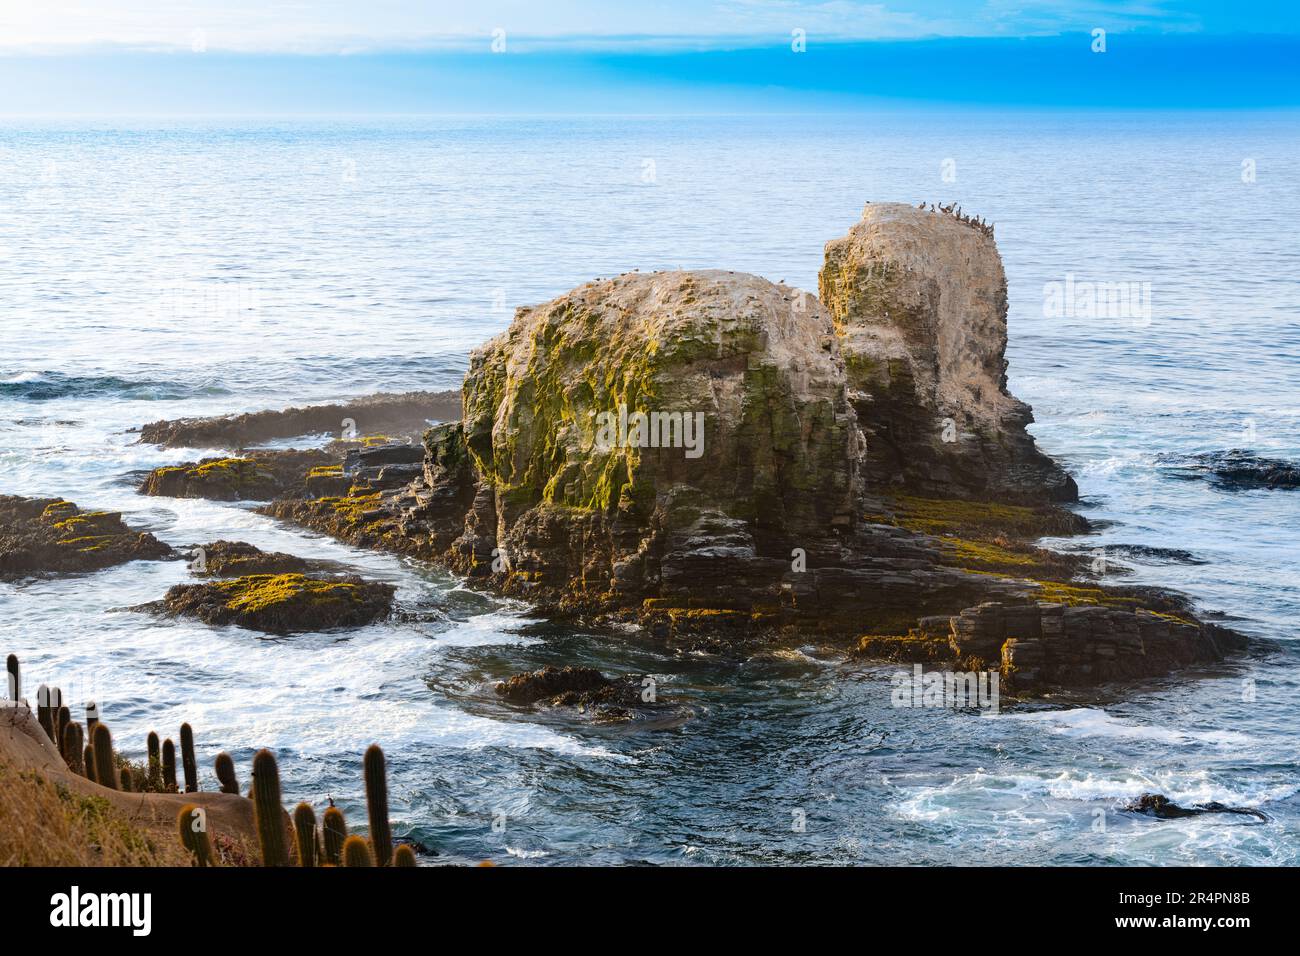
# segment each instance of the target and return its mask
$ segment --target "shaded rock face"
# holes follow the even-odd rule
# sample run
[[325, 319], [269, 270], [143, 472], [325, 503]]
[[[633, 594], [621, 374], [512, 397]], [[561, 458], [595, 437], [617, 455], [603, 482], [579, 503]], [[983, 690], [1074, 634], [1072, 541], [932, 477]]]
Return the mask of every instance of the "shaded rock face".
[[160, 560], [175, 557], [173, 549], [147, 532], [135, 532], [124, 523], [119, 512], [83, 511], [74, 503], [61, 499], [0, 496], [0, 580], [46, 574], [94, 571], [134, 560]]
[[1023, 600], [1014, 602], [987, 601], [952, 615], [923, 616], [905, 636], [863, 636], [856, 651], [861, 657], [931, 664], [944, 668], [999, 671], [1003, 688], [1012, 694], [1035, 695], [1057, 688], [1095, 686], [1103, 683], [1152, 677], [1193, 665], [1218, 661], [1245, 648], [1245, 638], [1233, 631], [1186, 617], [1132, 606], [1078, 605]]
[[1217, 661], [1245, 647], [1245, 640], [1236, 632], [1211, 624], [1140, 608], [1124, 608], [1093, 605], [1073, 606], [1043, 602], [1019, 607], [988, 603], [964, 610], [952, 619], [950, 643], [959, 658], [974, 656], [1000, 667], [1006, 685], [1017, 693], [1034, 693], [1051, 687], [1076, 686], [1155, 676], [1192, 665]]
[[848, 373], [848, 383], [867, 446], [865, 473], [872, 485], [906, 485], [913, 493], [1071, 501], [1078, 497], [1074, 480], [1038, 450], [1025, 428], [1033, 420], [1029, 407], [1009, 394], [1006, 381], [1007, 287], [1001, 260], [991, 235], [967, 222], [903, 204], [867, 204], [861, 221], [845, 237], [827, 243], [819, 284], [821, 298], [833, 318]]
[[213, 625], [233, 624], [271, 634], [281, 634], [358, 627], [386, 617], [392, 610], [394, 586], [355, 578], [339, 579], [312, 578], [301, 574], [254, 574], [241, 577], [200, 584], [172, 586], [160, 604], [145, 606], [141, 609], [194, 617]]

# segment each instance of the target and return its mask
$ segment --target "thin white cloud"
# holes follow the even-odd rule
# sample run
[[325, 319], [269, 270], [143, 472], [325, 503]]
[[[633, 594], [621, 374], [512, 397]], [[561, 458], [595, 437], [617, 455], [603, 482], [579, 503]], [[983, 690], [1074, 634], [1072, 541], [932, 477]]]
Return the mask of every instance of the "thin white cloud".
[[697, 0], [659, 0], [653, 3], [612, 4], [605, 0], [453, 0], [414, 2], [407, 0], [330, 0], [272, 3], [255, 0], [179, 0], [161, 5], [155, 0], [0, 0], [0, 49], [9, 52], [53, 52], [103, 47], [157, 50], [322, 53], [459, 48], [487, 49], [495, 29], [505, 29], [508, 50], [578, 47], [586, 49], [695, 48], [787, 42], [793, 29], [805, 30], [810, 40], [893, 39], [1050, 33], [1098, 24], [1116, 31], [1150, 26], [1185, 27], [1190, 21], [1158, 0], [1128, 4], [1103, 0], [974, 0], [965, 4], [895, 0], [874, 3], [857, 0], [718, 0], [706, 6]]

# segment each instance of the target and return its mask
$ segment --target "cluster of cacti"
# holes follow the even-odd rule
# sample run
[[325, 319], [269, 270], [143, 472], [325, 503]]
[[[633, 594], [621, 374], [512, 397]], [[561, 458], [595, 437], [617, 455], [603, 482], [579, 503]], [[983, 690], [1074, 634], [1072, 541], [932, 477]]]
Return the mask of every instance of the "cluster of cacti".
[[[331, 803], [324, 813], [319, 830], [313, 808], [307, 803], [299, 803], [291, 817], [296, 859], [299, 866], [416, 866], [416, 857], [411, 847], [403, 843], [394, 852], [389, 821], [385, 758], [378, 745], [371, 745], [365, 753], [363, 764], [370, 828], [370, 840], [349, 834], [343, 812]], [[255, 756], [253, 794], [258, 831], [264, 866], [286, 866], [288, 861], [277, 765], [271, 752], [263, 749]]]
[[[291, 832], [285, 825], [278, 769], [274, 755], [263, 748], [253, 758], [250, 791], [263, 866], [288, 866], [292, 853], [301, 867], [334, 866], [417, 866], [413, 848], [405, 843], [394, 847], [389, 817], [385, 756], [381, 748], [374, 743], [364, 752], [363, 765], [370, 838], [349, 834], [343, 812], [330, 801], [318, 829], [315, 811], [309, 803], [299, 803], [293, 812]], [[155, 731], [148, 732], [146, 765], [132, 765], [115, 753], [111, 730], [101, 721], [98, 705], [92, 701], [85, 705], [85, 726], [73, 718], [60, 689], [41, 685], [37, 694], [37, 719], [72, 771], [108, 789], [130, 793], [179, 792], [175, 745], [169, 737], [161, 741]], [[197, 866], [216, 866], [205, 808], [190, 802], [180, 809], [177, 819], [179, 839]], [[185, 793], [200, 790], [192, 725], [183, 722], [180, 732]], [[215, 771], [223, 794], [239, 796], [240, 788], [233, 759], [224, 751], [215, 758]], [[12, 653], [6, 662], [10, 697], [21, 700], [20, 662]]]

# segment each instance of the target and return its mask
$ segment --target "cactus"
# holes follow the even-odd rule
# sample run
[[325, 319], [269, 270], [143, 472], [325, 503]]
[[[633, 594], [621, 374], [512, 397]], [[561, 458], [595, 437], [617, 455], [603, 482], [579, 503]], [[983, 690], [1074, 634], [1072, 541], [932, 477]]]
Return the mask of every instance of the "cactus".
[[37, 710], [38, 722], [49, 738], [54, 741], [54, 730], [50, 704], [51, 693], [47, 685], [43, 684], [38, 687], [37, 694]]
[[98, 706], [94, 701], [90, 701], [85, 705], [86, 725], [86, 732], [88, 737], [93, 741], [95, 727], [99, 722], [99, 710]]
[[9, 654], [7, 660], [8, 686], [10, 699], [16, 702], [21, 699], [21, 675], [19, 661], [16, 655]]
[[163, 792], [160, 738], [155, 731], [150, 731], [147, 737], [147, 760], [146, 764], [147, 778], [146, 789], [152, 792]]
[[387, 866], [391, 863], [392, 851], [391, 829], [389, 825], [387, 788], [384, 753], [376, 743], [366, 749], [363, 762], [365, 786], [370, 829], [370, 838], [377, 866]]
[[185, 789], [186, 793], [198, 791], [197, 765], [195, 756], [192, 727], [187, 723], [182, 723], [180, 731], [182, 754], [182, 764], [185, 782]]
[[130, 793], [134, 790], [131, 772], [129, 767], [123, 766], [120, 770], [120, 789], [124, 792]]
[[322, 824], [322, 836], [324, 856], [324, 862], [329, 865], [339, 866], [341, 862], [342, 848], [348, 836], [344, 815], [337, 807], [331, 806], [324, 812]]
[[221, 785], [221, 792], [231, 794], [240, 794], [240, 790], [233, 760], [227, 752], [220, 752], [215, 759], [215, 769], [216, 775]]
[[94, 781], [96, 778], [94, 762], [94, 753], [93, 748], [89, 745], [85, 745], [83, 755], [83, 760], [85, 775], [88, 780]]
[[70, 724], [70, 712], [67, 706], [59, 706], [55, 720], [55, 726], [56, 730], [55, 743], [58, 744], [63, 740], [65, 728]]
[[343, 846], [343, 865], [347, 867], [370, 867], [375, 865], [368, 844], [363, 838], [354, 835], [347, 838]]
[[410, 846], [406, 844], [401, 844], [396, 847], [393, 858], [393, 866], [398, 867], [413, 867], [417, 866], [416, 858], [414, 852]]
[[178, 792], [174, 743], [168, 738], [163, 741], [162, 750], [162, 773], [165, 792]]
[[81, 728], [79, 724], [69, 722], [64, 726], [61, 743], [61, 751], [65, 762], [72, 771], [78, 774], [84, 774], [83, 751], [83, 745], [81, 735]]
[[95, 779], [101, 785], [114, 790], [119, 789], [119, 781], [116, 774], [116, 763], [113, 751], [111, 734], [107, 726], [102, 723], [97, 723], [92, 738], [94, 753]]
[[305, 802], [300, 802], [295, 809], [293, 816], [299, 866], [304, 867], [313, 867], [317, 866], [316, 853], [316, 818], [312, 807]]
[[288, 858], [282, 814], [281, 791], [275, 756], [268, 750], [264, 749], [257, 752], [253, 761], [253, 797], [255, 809], [255, 816], [264, 867], [287, 866]]
[[206, 826], [206, 813], [194, 804], [185, 804], [178, 813], [178, 830], [181, 844], [193, 855], [195, 865], [199, 867], [208, 867], [214, 865], [211, 845]]

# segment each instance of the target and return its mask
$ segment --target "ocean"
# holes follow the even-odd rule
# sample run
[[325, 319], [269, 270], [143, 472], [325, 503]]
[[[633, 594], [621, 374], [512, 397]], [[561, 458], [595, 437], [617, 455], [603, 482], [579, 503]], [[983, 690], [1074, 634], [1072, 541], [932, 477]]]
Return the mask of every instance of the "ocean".
[[[216, 752], [230, 751], [245, 782], [258, 747], [277, 751], [287, 804], [334, 798], [355, 825], [364, 821], [359, 755], [374, 740], [387, 750], [394, 829], [436, 851], [435, 861], [552, 864], [1300, 864], [1300, 825], [1300, 489], [1235, 490], [1193, 477], [1181, 465], [1233, 449], [1300, 462], [1300, 129], [1292, 113], [951, 113], [902, 111], [852, 115], [83, 121], [0, 121], [0, 493], [56, 497], [114, 510], [177, 547], [224, 538], [342, 563], [395, 585], [408, 617], [351, 632], [276, 638], [129, 611], [188, 577], [183, 563], [134, 563], [91, 575], [0, 585], [0, 652], [19, 654], [28, 684], [57, 683], [75, 703], [96, 698], [121, 750], [138, 760], [150, 728], [172, 737], [191, 722], [207, 789]], [[850, 662], [819, 645], [742, 660], [668, 654], [648, 638], [555, 625], [417, 562], [355, 549], [253, 514], [251, 505], [141, 497], [134, 489], [148, 469], [201, 454], [135, 444], [129, 429], [159, 419], [287, 407], [382, 391], [457, 388], [471, 348], [508, 326], [515, 306], [545, 301], [587, 280], [635, 269], [730, 268], [814, 290], [824, 242], [846, 233], [867, 201], [951, 202], [994, 223], [1010, 286], [1009, 388], [1034, 407], [1036, 441], [1075, 475], [1094, 534], [1050, 543], [1103, 556], [1116, 581], [1177, 587], [1258, 641], [1245, 659], [1097, 694], [1060, 695], [993, 714], [891, 707], [891, 665]], [[569, 663], [656, 676], [660, 695], [681, 705], [671, 719], [601, 726], [571, 714], [523, 712], [498, 702], [492, 683], [518, 670]], [[1213, 814], [1162, 822], [1121, 809], [1142, 792], [1260, 808], [1270, 820]], [[1051, 296], [1068, 283], [1123, 283], [1137, 308], [1056, 308]]]

